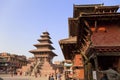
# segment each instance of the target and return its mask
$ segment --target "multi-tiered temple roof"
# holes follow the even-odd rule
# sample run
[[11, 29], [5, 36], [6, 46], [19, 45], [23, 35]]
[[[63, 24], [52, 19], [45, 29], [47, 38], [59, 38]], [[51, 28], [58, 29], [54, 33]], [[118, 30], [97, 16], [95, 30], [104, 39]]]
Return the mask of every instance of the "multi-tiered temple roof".
[[52, 43], [50, 39], [52, 38], [50, 37], [48, 32], [43, 32], [43, 33], [40, 37], [42, 38], [38, 39], [39, 43], [33, 45], [38, 49], [31, 50], [29, 51], [35, 55], [37, 54], [42, 55], [42, 53], [46, 53], [51, 55], [52, 56], [58, 56], [51, 50], [54, 50], [54, 47], [51, 45]]

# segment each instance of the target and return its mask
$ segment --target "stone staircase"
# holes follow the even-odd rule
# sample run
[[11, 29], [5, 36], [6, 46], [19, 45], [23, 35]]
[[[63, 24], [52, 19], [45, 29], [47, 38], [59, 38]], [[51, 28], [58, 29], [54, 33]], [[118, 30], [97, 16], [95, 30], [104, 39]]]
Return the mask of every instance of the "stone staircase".
[[40, 70], [42, 74], [42, 76], [45, 76], [50, 74], [54, 74], [55, 72], [54, 65], [49, 63], [50, 62], [43, 62], [45, 63], [41, 66], [41, 70]]
[[48, 62], [47, 61], [45, 62], [38, 60], [37, 61], [29, 63], [25, 66], [22, 66], [22, 68], [17, 70], [18, 72], [19, 70], [18, 74], [21, 75], [20, 73], [21, 71], [23, 76], [24, 75], [36, 76], [37, 73], [38, 75], [38, 73], [42, 76], [46, 76], [50, 74], [54, 74], [55, 73], [55, 69], [53, 64], [51, 64]]
[[41, 61], [39, 60], [37, 60], [35, 65], [31, 73], [32, 76], [35, 76], [35, 73], [37, 73], [40, 67], [39, 66], [41, 65]]

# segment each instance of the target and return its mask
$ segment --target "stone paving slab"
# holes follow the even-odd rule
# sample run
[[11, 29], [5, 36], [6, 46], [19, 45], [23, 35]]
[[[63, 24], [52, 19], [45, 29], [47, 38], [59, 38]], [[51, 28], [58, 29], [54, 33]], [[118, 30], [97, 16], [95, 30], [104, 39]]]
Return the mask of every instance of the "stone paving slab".
[[29, 76], [14, 76], [12, 77], [8, 76], [4, 76], [3, 78], [2, 76], [0, 80], [48, 80], [47, 77], [37, 77], [37, 78]]
[[[13, 77], [9, 75], [0, 75], [0, 80], [48, 80], [48, 77], [37, 77], [37, 78], [33, 76], [13, 76]], [[62, 80], [65, 80], [63, 78], [62, 76]]]

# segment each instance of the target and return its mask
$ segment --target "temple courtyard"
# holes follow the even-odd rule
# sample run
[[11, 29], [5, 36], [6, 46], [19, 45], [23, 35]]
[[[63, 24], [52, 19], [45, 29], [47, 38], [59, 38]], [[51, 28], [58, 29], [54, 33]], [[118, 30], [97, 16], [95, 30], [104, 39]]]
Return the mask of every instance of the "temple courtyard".
[[[0, 75], [0, 80], [48, 80], [48, 77], [44, 77], [46, 76], [43, 77], [39, 77], [39, 75], [37, 78], [33, 76], [17, 76], [5, 75]], [[65, 80], [63, 75], [61, 78], [61, 80]]]

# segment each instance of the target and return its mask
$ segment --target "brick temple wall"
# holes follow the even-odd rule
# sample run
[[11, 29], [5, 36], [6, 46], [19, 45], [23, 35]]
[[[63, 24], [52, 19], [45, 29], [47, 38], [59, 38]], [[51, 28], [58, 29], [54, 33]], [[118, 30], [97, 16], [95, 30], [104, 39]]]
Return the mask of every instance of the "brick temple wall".
[[75, 77], [80, 79], [84, 79], [84, 69], [82, 57], [80, 54], [76, 54], [73, 61], [74, 65], [73, 63], [74, 69], [74, 75]]
[[98, 27], [97, 31], [93, 31], [95, 30], [93, 29], [92, 28], [93, 34], [91, 38], [93, 45], [98, 46], [120, 46], [120, 34], [119, 36], [120, 32], [120, 26], [116, 25], [107, 25], [103, 26], [98, 26]]

